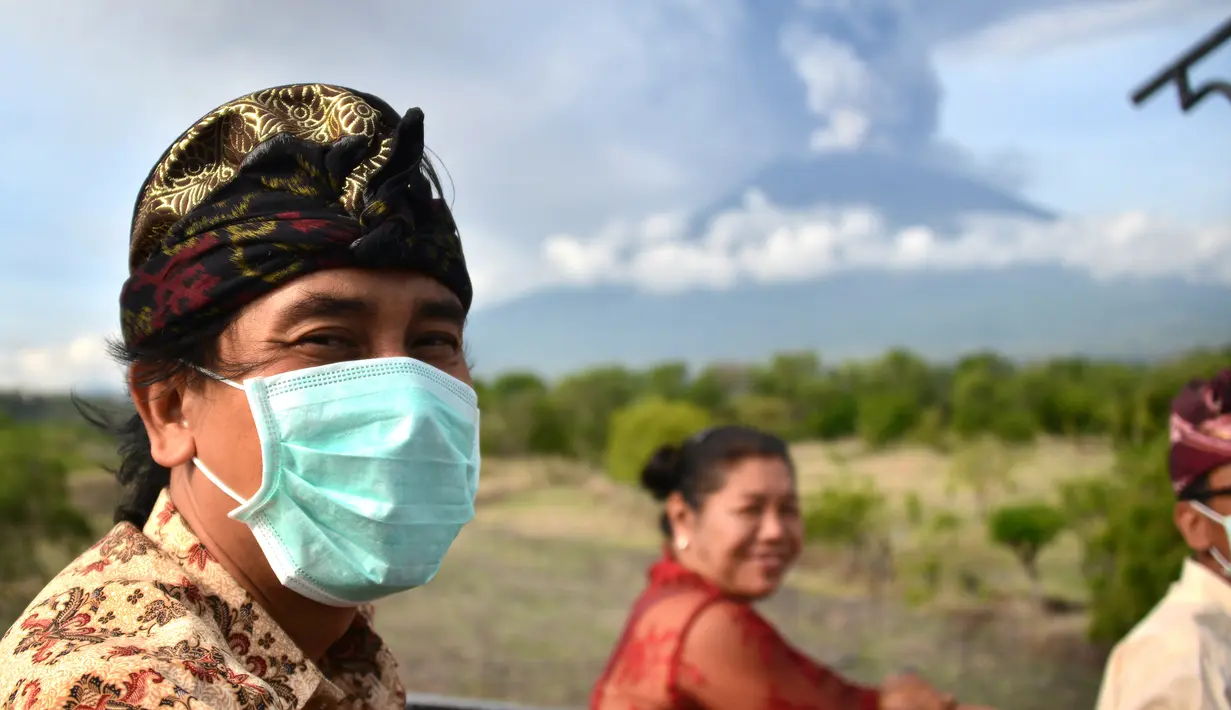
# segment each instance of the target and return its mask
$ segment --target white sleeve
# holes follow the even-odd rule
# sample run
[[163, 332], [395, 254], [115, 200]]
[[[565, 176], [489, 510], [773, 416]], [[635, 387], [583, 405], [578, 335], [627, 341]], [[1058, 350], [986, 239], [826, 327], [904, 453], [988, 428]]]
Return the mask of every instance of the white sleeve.
[[1182, 627], [1171, 629], [1169, 634], [1153, 634], [1127, 638], [1113, 651], [1107, 665], [1096, 710], [1231, 710], [1227, 704], [1211, 704], [1211, 692], [1221, 694], [1222, 688], [1208, 690], [1202, 669], [1200, 641]]

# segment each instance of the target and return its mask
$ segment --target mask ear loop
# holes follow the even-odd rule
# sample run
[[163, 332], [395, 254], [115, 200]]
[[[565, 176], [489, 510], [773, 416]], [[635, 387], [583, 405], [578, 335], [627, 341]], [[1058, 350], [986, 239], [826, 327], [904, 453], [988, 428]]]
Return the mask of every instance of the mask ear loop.
[[240, 390], [245, 390], [244, 386], [222, 376], [212, 371], [185, 361], [181, 361], [186, 365], [196, 371], [214, 380]]
[[237, 502], [241, 506], [248, 502], [222, 481], [200, 461], [196, 456], [192, 460], [195, 467], [203, 473], [217, 488]]
[[[195, 467], [199, 470], [220, 490], [234, 500], [240, 505], [244, 505], [247, 501], [226, 484], [195, 456], [191, 459]], [[185, 365], [210, 378], [244, 392], [244, 386], [237, 383], [207, 369], [182, 360]]]
[[[1226, 517], [1219, 514], [1211, 509], [1199, 500], [1188, 500], [1189, 504], [1200, 513], [1209, 519], [1222, 525], [1228, 537], [1229, 544], [1231, 544], [1231, 529], [1228, 529], [1228, 521]], [[1210, 547], [1207, 551], [1215, 561], [1219, 564], [1222, 569], [1224, 576], [1231, 577], [1231, 563], [1216, 547]]]

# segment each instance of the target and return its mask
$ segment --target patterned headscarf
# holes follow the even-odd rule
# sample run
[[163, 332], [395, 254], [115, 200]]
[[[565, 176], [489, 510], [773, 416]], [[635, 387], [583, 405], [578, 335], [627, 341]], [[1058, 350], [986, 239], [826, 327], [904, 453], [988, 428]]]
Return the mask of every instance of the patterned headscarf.
[[1198, 381], [1190, 382], [1173, 401], [1170, 424], [1171, 440], [1169, 467], [1174, 490], [1178, 493], [1199, 477], [1231, 462], [1231, 368], [1222, 371], [1208, 382]]
[[154, 167], [135, 201], [130, 244], [129, 275], [121, 295], [123, 339], [129, 347], [178, 338], [237, 310], [297, 277], [324, 269], [347, 267], [413, 270], [433, 277], [452, 290], [468, 310], [473, 291], [457, 231], [430, 164], [424, 159], [424, 114], [416, 107], [400, 118], [388, 104], [378, 98], [334, 85], [308, 84], [265, 89], [232, 101], [207, 114], [175, 141]]

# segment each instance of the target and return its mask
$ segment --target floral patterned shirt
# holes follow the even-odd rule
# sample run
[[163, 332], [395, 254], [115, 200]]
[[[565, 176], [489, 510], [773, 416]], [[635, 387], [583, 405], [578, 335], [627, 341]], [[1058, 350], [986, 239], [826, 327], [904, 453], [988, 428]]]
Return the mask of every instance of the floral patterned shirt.
[[229, 576], [189, 528], [164, 489], [144, 530], [123, 522], [52, 580], [0, 640], [0, 709], [123, 710], [157, 708], [192, 710], [322, 710], [332, 708], [362, 710], [402, 710], [406, 701], [394, 658], [372, 627], [372, 608], [364, 607], [347, 633], [330, 647], [321, 663], [312, 663], [264, 610]]

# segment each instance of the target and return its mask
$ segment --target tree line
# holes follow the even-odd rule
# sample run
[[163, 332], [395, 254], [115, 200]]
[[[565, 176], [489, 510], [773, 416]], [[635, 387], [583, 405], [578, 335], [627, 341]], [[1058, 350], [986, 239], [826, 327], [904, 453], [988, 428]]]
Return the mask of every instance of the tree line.
[[[1081, 573], [1089, 591], [1090, 637], [1104, 641], [1119, 639], [1149, 610], [1173, 581], [1186, 550], [1170, 519], [1174, 500], [1167, 470], [1169, 403], [1184, 384], [1231, 365], [1231, 347], [1193, 351], [1159, 362], [1119, 362], [1072, 356], [1022, 363], [992, 352], [977, 352], [947, 363], [932, 362], [901, 348], [873, 360], [827, 364], [814, 352], [781, 353], [762, 364], [715, 364], [693, 372], [683, 363], [665, 363], [641, 370], [618, 366], [597, 367], [550, 382], [531, 372], [511, 372], [476, 383], [483, 412], [482, 449], [492, 455], [546, 454], [576, 457], [600, 466], [615, 479], [631, 482], [654, 447], [717, 423], [742, 423], [766, 429], [792, 441], [858, 438], [872, 448], [912, 442], [953, 454], [954, 474], [980, 498], [1009, 475], [1016, 454], [1041, 436], [1103, 441], [1115, 449], [1115, 465], [1109, 474], [1067, 480], [1050, 500], [1024, 500], [981, 511], [982, 535], [1014, 555], [1033, 584], [1039, 587], [1038, 555], [1065, 530], [1077, 534], [1082, 546]], [[807, 536], [815, 542], [844, 545], [866, 564], [880, 567], [892, 553], [881, 525], [888, 503], [874, 485], [853, 478], [805, 502]], [[931, 515], [907, 501], [908, 516], [922, 537], [935, 543], [932, 554], [919, 556], [914, 576], [923, 596], [934, 594], [945, 576], [946, 551], [960, 534], [960, 521], [944, 511]], [[976, 594], [984, 582], [968, 570], [956, 570], [957, 584]]]
[[790, 440], [831, 440], [858, 437], [874, 447], [909, 441], [945, 448], [960, 440], [988, 436], [1010, 443], [1028, 443], [1041, 436], [1106, 438], [1117, 444], [1142, 444], [1166, 427], [1170, 400], [1185, 382], [1231, 364], [1231, 347], [1191, 352], [1163, 362], [1129, 363], [1070, 357], [1021, 363], [992, 352], [973, 353], [950, 363], [932, 363], [906, 349], [893, 350], [874, 360], [826, 365], [817, 352], [780, 353], [764, 364], [714, 364], [694, 372], [684, 363], [670, 362], [639, 370], [615, 365], [588, 369], [551, 381], [531, 372], [510, 372], [476, 382], [483, 415], [483, 450], [493, 455], [548, 454], [569, 456], [601, 464], [615, 412], [640, 399], [655, 398], [694, 405], [716, 422], [743, 423], [761, 427]]
[[[951, 362], [933, 363], [905, 349], [894, 349], [875, 359], [828, 364], [815, 352], [781, 353], [760, 364], [715, 364], [695, 370], [677, 361], [639, 369], [610, 364], [550, 380], [532, 372], [509, 372], [475, 381], [483, 417], [481, 447], [487, 456], [548, 455], [583, 459], [617, 479], [631, 481], [654, 446], [716, 423], [744, 423], [766, 429], [792, 441], [858, 439], [875, 448], [910, 443], [949, 452], [974, 487], [991, 485], [1009, 463], [999, 459], [1043, 436], [1103, 440], [1116, 449], [1114, 475], [1072, 481], [1056, 494], [1059, 505], [1030, 501], [985, 512], [986, 535], [1015, 554], [1031, 578], [1038, 554], [1064, 528], [1079, 533], [1085, 552], [1082, 570], [1090, 591], [1091, 636], [1102, 639], [1117, 639], [1149, 609], [1173, 579], [1185, 549], [1171, 525], [1172, 496], [1166, 471], [1167, 427], [1170, 401], [1184, 383], [1231, 365], [1230, 347], [1190, 352], [1164, 361], [1148, 363], [1106, 361], [1074, 356], [1020, 363], [993, 352], [976, 352]], [[0, 511], [10, 511], [0, 519], [0, 558], [0, 581], [44, 572], [30, 556], [29, 538], [75, 545], [81, 540], [82, 522], [67, 506], [67, 475], [84, 463], [68, 439], [99, 443], [77, 423], [68, 423], [72, 403], [65, 397], [34, 397], [0, 393]], [[807, 509], [809, 535], [813, 540], [845, 543], [861, 557], [874, 559], [880, 539], [868, 532], [885, 503], [878, 493], [853, 484], [826, 492]], [[939, 540], [954, 534], [954, 521], [913, 512], [920, 527]], [[922, 580], [937, 578], [940, 559], [923, 559]]]

